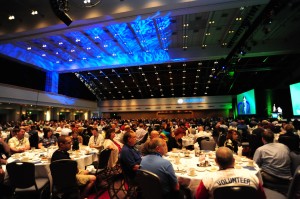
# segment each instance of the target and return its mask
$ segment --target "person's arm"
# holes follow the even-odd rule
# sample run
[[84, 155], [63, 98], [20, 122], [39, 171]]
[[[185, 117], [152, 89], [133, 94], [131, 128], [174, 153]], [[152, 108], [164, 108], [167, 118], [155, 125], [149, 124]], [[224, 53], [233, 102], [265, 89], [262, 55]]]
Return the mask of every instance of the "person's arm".
[[82, 145], [83, 141], [83, 137], [82, 136], [78, 136], [78, 140], [80, 144], [81, 143]]
[[28, 138], [24, 138], [25, 144], [24, 145], [24, 149], [25, 151], [30, 149], [30, 143]]
[[4, 181], [5, 173], [0, 164], [0, 183], [2, 183]]
[[260, 149], [259, 148], [257, 149], [256, 150], [254, 154], [253, 159], [258, 166], [260, 167], [262, 163], [261, 157], [262, 155]]
[[39, 142], [41, 143], [38, 143], [38, 148], [41, 149], [43, 148], [43, 142]]
[[5, 152], [8, 154], [10, 153], [10, 148], [8, 144], [7, 144], [3, 138], [0, 138], [0, 145], [1, 143], [3, 147]]

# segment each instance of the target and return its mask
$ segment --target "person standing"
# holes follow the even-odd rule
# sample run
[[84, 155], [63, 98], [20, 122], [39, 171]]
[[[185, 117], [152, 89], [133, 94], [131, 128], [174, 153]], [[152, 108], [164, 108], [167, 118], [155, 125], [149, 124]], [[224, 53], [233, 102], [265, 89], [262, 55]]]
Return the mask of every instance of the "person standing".
[[247, 101], [246, 96], [243, 96], [242, 102], [239, 102], [238, 105], [238, 113], [241, 114], [250, 114], [250, 103]]

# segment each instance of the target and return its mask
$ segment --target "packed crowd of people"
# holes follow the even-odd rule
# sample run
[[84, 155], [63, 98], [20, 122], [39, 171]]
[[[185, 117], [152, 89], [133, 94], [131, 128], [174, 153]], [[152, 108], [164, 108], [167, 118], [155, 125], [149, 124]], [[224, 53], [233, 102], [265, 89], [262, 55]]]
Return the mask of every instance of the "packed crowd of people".
[[[174, 148], [183, 149], [184, 145], [182, 140], [184, 136], [193, 135], [197, 138], [197, 134], [210, 133], [219, 148], [216, 153], [216, 162], [220, 169], [214, 178], [206, 178], [201, 181], [197, 190], [196, 198], [202, 199], [211, 197], [212, 191], [220, 179], [230, 173], [230, 177], [238, 177], [249, 178], [249, 183], [259, 191], [259, 198], [265, 198], [261, 184], [256, 177], [249, 174], [232, 171], [234, 162], [233, 154], [238, 154], [238, 147], [243, 147], [242, 154], [254, 160], [261, 169], [263, 181], [282, 184], [289, 184], [292, 178], [290, 152], [299, 153], [299, 140], [300, 122], [296, 119], [289, 122], [282, 122], [265, 120], [259, 120], [255, 118], [242, 119], [238, 120], [219, 118], [179, 119], [130, 119], [126, 120], [116, 119], [102, 119], [84, 120], [82, 121], [33, 121], [29, 119], [19, 122], [8, 122], [0, 124], [0, 164], [7, 164], [7, 160], [13, 153], [20, 153], [34, 148], [41, 149], [56, 145], [59, 149], [52, 155], [52, 161], [63, 158], [70, 159], [67, 150], [77, 150], [83, 145], [101, 150], [108, 148], [112, 150], [108, 165], [111, 169], [119, 165], [128, 178], [134, 183], [136, 172], [140, 169], [148, 170], [158, 175], [163, 186], [163, 194], [165, 198], [183, 198], [186, 191], [181, 189], [170, 161], [162, 158], [166, 153]], [[78, 170], [78, 182], [87, 186], [83, 193], [83, 197], [86, 197], [96, 179], [85, 170]], [[0, 182], [3, 183], [4, 173], [0, 167]]]

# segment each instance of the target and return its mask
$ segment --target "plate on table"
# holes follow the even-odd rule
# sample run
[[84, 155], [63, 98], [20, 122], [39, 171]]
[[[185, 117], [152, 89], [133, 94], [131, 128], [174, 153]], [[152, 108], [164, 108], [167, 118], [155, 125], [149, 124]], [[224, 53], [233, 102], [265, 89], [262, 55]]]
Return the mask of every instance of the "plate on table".
[[218, 169], [217, 167], [210, 167], [206, 169], [211, 172], [215, 172], [219, 170]]
[[206, 168], [204, 167], [200, 167], [195, 169], [197, 170], [195, 171], [202, 172], [206, 171]]
[[197, 174], [196, 173], [192, 175], [188, 173], [187, 175], [193, 177], [197, 176]]
[[40, 163], [41, 161], [41, 159], [39, 158], [35, 158], [30, 160], [27, 162], [34, 163]]
[[181, 158], [191, 159], [193, 157], [191, 156], [184, 156]]

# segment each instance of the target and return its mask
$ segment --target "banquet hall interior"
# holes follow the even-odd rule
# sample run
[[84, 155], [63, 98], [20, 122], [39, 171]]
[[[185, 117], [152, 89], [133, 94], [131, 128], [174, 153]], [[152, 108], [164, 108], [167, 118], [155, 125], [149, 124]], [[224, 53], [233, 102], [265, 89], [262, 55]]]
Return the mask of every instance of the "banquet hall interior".
[[[154, 128], [156, 123], [162, 124], [172, 121], [175, 126], [188, 120], [196, 132], [198, 122], [208, 118], [213, 123], [226, 118], [230, 121], [248, 121], [253, 120], [286, 123], [300, 119], [300, 38], [300, 0], [116, 0], [10, 0], [0, 7], [0, 65], [2, 69], [0, 73], [0, 126], [12, 124], [16, 121], [29, 121], [50, 124], [62, 122], [73, 123], [96, 122], [108, 121], [123, 128], [128, 120], [136, 125], [141, 121]], [[86, 168], [97, 159], [95, 154], [75, 154], [82, 168]], [[193, 181], [193, 177], [189, 176], [194, 193], [200, 180]], [[243, 155], [240, 159], [241, 167], [249, 160]], [[258, 166], [251, 171], [260, 178]], [[204, 173], [197, 171], [201, 178]], [[180, 177], [188, 177], [183, 173]]]
[[[300, 81], [298, 37], [300, 29], [297, 25], [299, 18], [299, 1], [228, 1], [187, 1], [179, 0], [170, 2], [166, 1], [143, 1], [139, 0], [111, 1], [94, 0], [87, 4], [71, 0], [39, 2], [34, 0], [26, 1], [13, 0], [1, 7], [0, 53], [2, 70], [0, 82], [5, 85], [11, 85], [64, 96], [96, 102], [98, 106], [92, 110], [82, 110], [90, 112], [96, 112], [95, 117], [103, 116], [100, 103], [111, 100], [176, 99], [229, 95], [233, 97], [233, 105], [236, 95], [251, 89], [255, 89], [257, 104], [257, 116], [270, 117], [271, 107], [275, 104], [283, 110], [286, 118], [293, 117], [289, 86]], [[1, 110], [19, 108], [8, 105], [14, 103], [30, 106], [31, 112], [41, 110], [39, 101], [10, 100], [15, 97], [2, 96]], [[44, 106], [55, 107], [56, 103], [43, 102]], [[13, 119], [4, 112], [1, 117]], [[236, 116], [232, 110], [229, 116]], [[74, 107], [80, 112], [80, 107]]]

